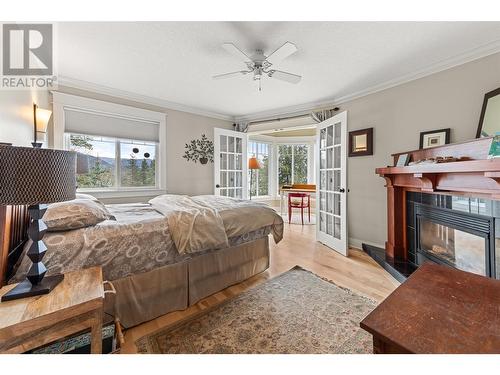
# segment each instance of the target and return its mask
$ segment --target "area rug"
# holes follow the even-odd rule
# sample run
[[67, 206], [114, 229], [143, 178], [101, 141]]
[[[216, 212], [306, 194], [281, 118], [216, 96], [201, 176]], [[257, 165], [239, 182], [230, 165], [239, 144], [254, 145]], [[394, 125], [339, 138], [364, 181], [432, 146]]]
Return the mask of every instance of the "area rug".
[[376, 302], [339, 286], [297, 266], [289, 271], [231, 299], [201, 312], [194, 316], [139, 339], [136, 343], [139, 353], [199, 353], [244, 353], [292, 353], [296, 354], [317, 353], [372, 353], [372, 336], [359, 327], [359, 322], [376, 307]]

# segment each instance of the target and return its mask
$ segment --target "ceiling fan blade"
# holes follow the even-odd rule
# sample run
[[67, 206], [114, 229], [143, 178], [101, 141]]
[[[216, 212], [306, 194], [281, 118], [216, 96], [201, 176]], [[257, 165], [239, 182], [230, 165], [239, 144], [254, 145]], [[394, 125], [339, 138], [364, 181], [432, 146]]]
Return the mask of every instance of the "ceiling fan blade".
[[237, 58], [246, 63], [246, 62], [250, 62], [252, 61], [250, 57], [248, 56], [234, 45], [235, 44], [229, 43], [224, 43], [222, 46], [227, 52], [233, 55]]
[[268, 73], [269, 77], [270, 77], [274, 78], [291, 83], [296, 84], [300, 82], [302, 77], [299, 75], [294, 74], [277, 70], [272, 70]]
[[236, 71], [238, 72], [234, 72], [217, 75], [213, 76], [212, 78], [216, 80], [223, 79], [231, 78], [247, 74], [249, 72], [247, 71]]
[[298, 50], [294, 43], [288, 42], [286, 42], [285, 44], [280, 47], [269, 56], [268, 56], [266, 60], [270, 63], [274, 65], [278, 64], [280, 62], [297, 51]]

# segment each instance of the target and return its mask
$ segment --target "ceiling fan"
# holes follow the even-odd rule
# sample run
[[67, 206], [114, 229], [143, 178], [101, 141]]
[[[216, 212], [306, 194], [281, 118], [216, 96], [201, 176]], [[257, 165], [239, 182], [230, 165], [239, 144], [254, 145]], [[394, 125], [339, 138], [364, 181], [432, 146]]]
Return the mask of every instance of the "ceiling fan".
[[299, 83], [302, 77], [298, 75], [274, 69], [273, 67], [297, 51], [297, 47], [292, 42], [286, 42], [269, 56], [265, 56], [262, 50], [258, 49], [250, 57], [238, 48], [232, 43], [224, 43], [222, 46], [225, 50], [245, 63], [247, 70], [243, 70], [213, 76], [213, 79], [224, 79], [253, 74], [253, 80], [259, 83], [259, 91], [261, 91], [261, 80], [263, 75], [287, 82], [295, 84]]

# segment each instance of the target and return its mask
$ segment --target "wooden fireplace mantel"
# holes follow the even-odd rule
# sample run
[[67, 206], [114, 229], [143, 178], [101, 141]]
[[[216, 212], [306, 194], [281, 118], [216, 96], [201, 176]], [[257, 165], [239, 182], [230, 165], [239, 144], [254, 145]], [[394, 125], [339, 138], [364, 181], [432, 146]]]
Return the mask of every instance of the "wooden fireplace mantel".
[[403, 167], [391, 167], [377, 168], [376, 173], [385, 178], [387, 182], [388, 186], [397, 186], [427, 192], [456, 192], [485, 195], [489, 196], [493, 199], [500, 199], [500, 159], [493, 159], [491, 160], [474, 160], [458, 162], [416, 165]]
[[[401, 154], [410, 154], [410, 161], [419, 160], [440, 156], [444, 157], [451, 156], [465, 160], [456, 162], [432, 164], [420, 164], [402, 167], [384, 167], [376, 169], [376, 173], [386, 180], [387, 197], [388, 238], [386, 244], [386, 256], [395, 259], [407, 260], [406, 221], [406, 191], [413, 191], [440, 194], [452, 194], [474, 196], [500, 200], [500, 159], [486, 159], [493, 138], [482, 138], [471, 141], [421, 150], [405, 152]], [[394, 164], [400, 154], [394, 154]]]

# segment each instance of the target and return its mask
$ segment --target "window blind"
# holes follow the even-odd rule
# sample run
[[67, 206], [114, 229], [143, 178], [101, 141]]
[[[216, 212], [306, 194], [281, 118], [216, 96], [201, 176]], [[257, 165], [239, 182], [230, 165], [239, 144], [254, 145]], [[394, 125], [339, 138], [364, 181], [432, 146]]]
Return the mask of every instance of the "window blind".
[[79, 109], [69, 108], [64, 108], [65, 124], [65, 132], [118, 138], [145, 141], [159, 142], [159, 122], [145, 119], [134, 118], [116, 114], [105, 113]]

